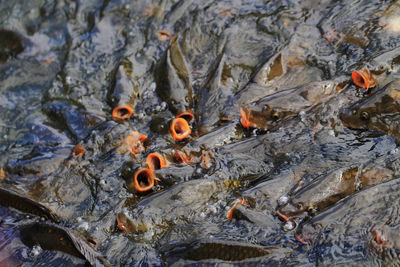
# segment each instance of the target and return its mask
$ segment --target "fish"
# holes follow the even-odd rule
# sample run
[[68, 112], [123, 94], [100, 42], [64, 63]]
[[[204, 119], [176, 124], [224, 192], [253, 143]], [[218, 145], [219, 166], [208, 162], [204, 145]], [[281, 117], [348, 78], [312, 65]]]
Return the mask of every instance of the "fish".
[[34, 222], [32, 223], [23, 224], [17, 227], [20, 232], [21, 240], [24, 244], [30, 247], [37, 245], [46, 250], [58, 250], [83, 259], [93, 266], [111, 266], [109, 262], [99, 253], [93, 249], [91, 245], [76, 232], [67, 228], [54, 224], [42, 222]]
[[196, 239], [190, 239], [182, 241], [176, 241], [165, 244], [161, 246], [160, 251], [161, 257], [165, 265], [200, 265], [213, 266], [217, 265], [242, 266], [278, 266], [281, 264], [287, 266], [292, 266], [295, 262], [298, 266], [300, 263], [294, 258], [297, 253], [293, 250], [289, 248], [276, 246], [264, 246], [253, 242], [241, 241], [217, 238], [206, 238], [202, 239], [198, 238]]
[[119, 65], [119, 66], [116, 72], [115, 79], [115, 83], [112, 87], [112, 90], [110, 90], [108, 95], [108, 99], [112, 107], [113, 107], [112, 116], [115, 119], [129, 119], [134, 113], [135, 92], [132, 81], [130, 79], [129, 71], [129, 67], [132, 63], [127, 63]]
[[208, 209], [206, 203], [210, 204], [218, 199], [224, 199], [228, 195], [230, 191], [238, 187], [240, 183], [238, 181], [209, 179], [198, 179], [177, 184], [165, 190], [142, 200], [135, 205], [126, 207], [116, 215], [120, 222], [126, 221], [126, 224], [122, 226], [136, 234], [144, 233], [150, 231], [154, 233], [161, 234], [171, 227], [185, 223], [187, 221], [198, 221], [202, 219], [200, 213], [204, 212]]
[[281, 53], [272, 58], [260, 69], [251, 82], [248, 83], [242, 90], [235, 94], [233, 101], [236, 104], [243, 105], [257, 101], [263, 98], [288, 89], [294, 88], [313, 82], [318, 82], [322, 80], [322, 71], [318, 68], [307, 66], [299, 66], [287, 70], [283, 70], [282, 59]]
[[226, 113], [226, 106], [225, 104], [228, 100], [229, 96], [233, 93], [231, 88], [223, 81], [224, 68], [227, 68], [225, 51], [224, 47], [215, 60], [214, 64], [212, 64], [209, 71], [208, 70], [207, 78], [200, 87], [198, 95], [197, 112], [198, 117], [199, 131], [201, 135], [213, 132], [222, 124], [221, 117], [230, 115]]
[[40, 145], [36, 146], [33, 146], [26, 154], [20, 155], [18, 159], [8, 161], [4, 168], [8, 174], [13, 174], [17, 175], [21, 177], [45, 177], [57, 171], [59, 167], [63, 165], [64, 161], [68, 158], [71, 151], [71, 148], [67, 146], [61, 146], [51, 147]]
[[306, 111], [311, 107], [327, 100], [332, 96], [336, 94], [338, 83], [332, 80], [333, 81], [313, 82], [295, 88], [284, 90], [274, 94], [270, 95], [252, 103], [241, 106], [240, 111], [241, 119], [241, 123], [244, 128], [257, 128], [265, 131], [269, 130], [278, 125], [280, 121], [286, 120], [297, 116], [302, 111]]
[[224, 240], [195, 240], [191, 241], [181, 242], [171, 245], [172, 244], [165, 245], [161, 249], [163, 256], [171, 265], [173, 258], [181, 258], [187, 260], [200, 261], [210, 259], [217, 259], [229, 262], [233, 262], [242, 261], [246, 259], [262, 257], [270, 254], [269, 250], [272, 248], [250, 244], [243, 242]]
[[61, 101], [52, 101], [47, 103], [43, 105], [43, 111], [51, 120], [57, 127], [58, 130], [63, 131], [67, 131], [72, 138], [77, 142], [87, 137], [94, 128], [105, 121], [102, 117], [87, 112], [77, 107]]
[[340, 168], [320, 177], [315, 178], [314, 180], [295, 192], [290, 198], [289, 203], [278, 209], [279, 214], [290, 216], [298, 215], [307, 212], [313, 214], [327, 209], [335, 204], [342, 199], [355, 193], [357, 189], [356, 184], [357, 180], [356, 180], [359, 168], [358, 166], [347, 166], [349, 167]]
[[293, 169], [289, 169], [283, 171], [278, 174], [269, 176], [270, 175], [265, 175], [264, 181], [249, 189], [242, 192], [241, 197], [254, 209], [258, 211], [263, 211], [267, 210], [274, 213], [277, 208], [281, 198], [284, 197], [288, 198], [287, 196], [300, 180], [301, 178], [297, 171]]
[[370, 95], [347, 107], [341, 110], [339, 116], [343, 125], [351, 129], [358, 130], [366, 130], [380, 132], [380, 133], [392, 135], [398, 139], [400, 139], [400, 124], [398, 123], [400, 116], [400, 80], [395, 80], [387, 84], [380, 89], [371, 93]]
[[185, 58], [185, 56], [182, 51], [179, 36], [173, 35], [170, 46], [158, 64], [155, 71], [156, 89], [157, 94], [167, 103], [171, 112], [175, 114], [176, 117], [185, 116], [189, 122], [193, 119], [193, 115], [192, 111], [193, 107], [193, 96], [192, 81], [190, 69], [188, 62]]
[[[365, 251], [370, 249], [366, 237], [366, 233], [369, 235], [368, 240], [372, 239], [371, 230], [380, 225], [391, 222], [396, 222], [399, 215], [397, 205], [400, 201], [399, 193], [400, 187], [400, 179], [393, 179], [388, 181], [358, 192], [352, 195], [328, 209], [317, 215], [310, 220], [299, 225], [294, 234], [306, 242], [311, 250], [320, 253], [323, 258], [325, 264], [336, 262], [338, 253], [342, 253], [342, 260], [348, 259], [354, 262], [365, 258]], [[349, 251], [353, 252], [350, 254], [345, 254]], [[323, 251], [318, 249], [323, 247]]]
[[44, 205], [37, 202], [29, 198], [9, 189], [3, 188], [5, 187], [0, 187], [0, 205], [6, 207], [11, 207], [16, 209], [22, 212], [31, 214], [42, 217], [54, 222], [59, 222], [60, 218], [49, 208]]

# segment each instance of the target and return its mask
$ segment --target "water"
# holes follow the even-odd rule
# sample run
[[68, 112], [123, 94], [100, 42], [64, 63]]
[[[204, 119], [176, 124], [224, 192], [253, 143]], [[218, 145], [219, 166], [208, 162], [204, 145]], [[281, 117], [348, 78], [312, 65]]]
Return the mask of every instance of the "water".
[[[399, 25], [400, 7], [398, 1], [243, 1], [161, 1], [16, 1], [0, 1], [0, 168], [1, 187], [14, 191], [48, 207], [60, 218], [58, 225], [78, 232], [82, 239], [91, 238], [96, 250], [114, 266], [186, 264], [279, 265], [295, 266], [321, 264], [325, 265], [340, 264], [371, 265], [384, 264], [385, 258], [376, 251], [376, 229], [382, 226], [398, 231], [399, 197], [391, 190], [398, 185], [399, 169], [397, 94], [384, 92], [383, 100], [375, 104], [373, 96], [388, 83], [399, 79]], [[17, 209], [2, 207], [0, 262], [10, 264], [82, 266], [83, 260], [56, 247], [46, 249], [42, 246], [29, 247], [20, 240], [19, 226], [44, 219]], [[154, 172], [158, 179], [150, 192], [137, 192], [132, 185], [135, 171], [145, 166], [146, 155], [160, 151], [166, 158], [168, 167]], [[360, 129], [357, 116], [346, 122], [343, 113], [365, 98], [375, 107], [371, 122]], [[171, 121], [183, 111], [192, 113], [191, 136], [176, 142], [170, 134]], [[368, 68], [376, 80], [376, 87], [369, 90], [357, 87], [351, 80], [351, 73], [360, 68]], [[147, 136], [143, 152], [133, 155], [126, 146], [126, 138], [133, 130]], [[112, 110], [119, 105], [133, 110], [133, 115], [123, 120], [112, 118]], [[258, 123], [243, 124], [242, 107], [256, 110], [245, 118]], [[239, 198], [245, 201], [233, 211], [233, 220], [225, 218]], [[82, 156], [70, 154], [78, 143], [86, 150]], [[394, 255], [398, 252], [397, 243], [388, 238]], [[349, 186], [346, 174], [346, 167], [354, 171]], [[327, 182], [332, 175], [339, 182]], [[214, 255], [206, 252], [216, 247]]]

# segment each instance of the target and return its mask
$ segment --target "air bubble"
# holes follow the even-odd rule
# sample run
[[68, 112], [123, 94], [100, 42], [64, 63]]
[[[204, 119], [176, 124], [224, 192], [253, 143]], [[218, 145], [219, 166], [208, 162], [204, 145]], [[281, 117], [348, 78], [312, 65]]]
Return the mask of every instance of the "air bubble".
[[277, 199], [278, 205], [282, 206], [280, 205], [286, 205], [288, 203], [289, 199], [289, 197], [285, 195], [281, 196], [278, 200]]
[[85, 221], [85, 222], [80, 223], [77, 227], [79, 229], [77, 230], [84, 231], [88, 231], [89, 229], [89, 223]]
[[294, 229], [296, 225], [295, 224], [294, 222], [290, 221], [289, 221], [283, 225], [283, 230], [286, 231], [290, 231]]
[[156, 88], [156, 83], [154, 82], [153, 81], [150, 85], [150, 90], [154, 91]]

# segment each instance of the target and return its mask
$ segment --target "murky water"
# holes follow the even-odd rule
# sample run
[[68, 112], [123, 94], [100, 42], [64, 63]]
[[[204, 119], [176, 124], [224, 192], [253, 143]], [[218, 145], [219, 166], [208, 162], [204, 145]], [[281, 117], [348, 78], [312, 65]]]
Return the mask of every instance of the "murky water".
[[398, 148], [400, 105], [400, 4], [396, 1], [206, 1], [124, 1], [17, 1], [0, 0], [0, 265], [47, 266], [82, 266], [88, 263], [98, 266], [224, 265], [289, 266], [330, 265], [380, 266], [399, 261], [399, 198], [400, 152]]

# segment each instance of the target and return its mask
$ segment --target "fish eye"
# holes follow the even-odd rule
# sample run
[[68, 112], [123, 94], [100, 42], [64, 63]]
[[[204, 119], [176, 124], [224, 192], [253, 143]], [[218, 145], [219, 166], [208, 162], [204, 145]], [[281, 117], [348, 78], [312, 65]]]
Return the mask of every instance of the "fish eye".
[[307, 212], [311, 215], [315, 215], [316, 211], [317, 213], [317, 208], [313, 206], [311, 206], [307, 208]]
[[360, 116], [362, 120], [368, 120], [369, 119], [369, 115], [368, 112], [364, 111], [365, 112], [361, 112]]
[[272, 118], [275, 122], [276, 121], [280, 118], [279, 113], [274, 111], [273, 113], [272, 111]]
[[267, 111], [269, 109], [269, 105], [265, 104], [262, 106], [262, 111]]

